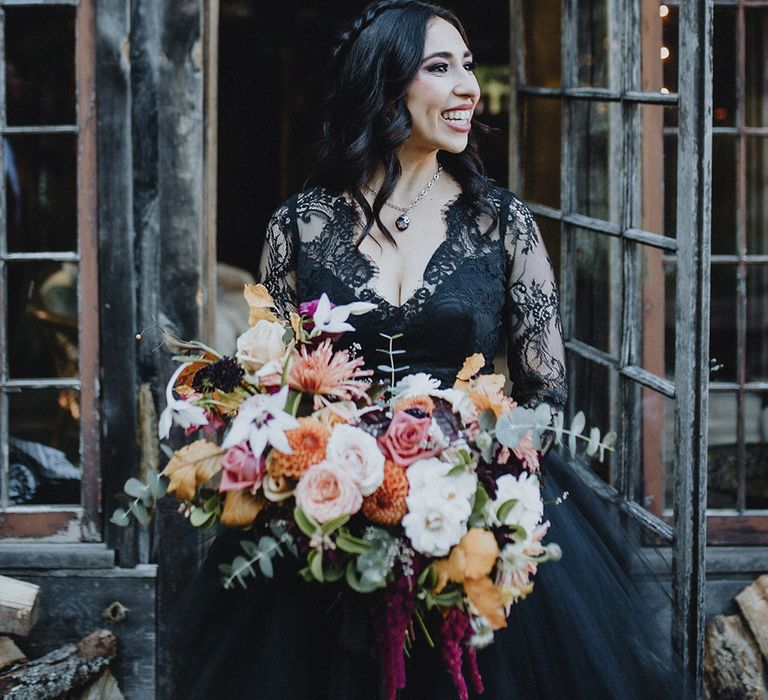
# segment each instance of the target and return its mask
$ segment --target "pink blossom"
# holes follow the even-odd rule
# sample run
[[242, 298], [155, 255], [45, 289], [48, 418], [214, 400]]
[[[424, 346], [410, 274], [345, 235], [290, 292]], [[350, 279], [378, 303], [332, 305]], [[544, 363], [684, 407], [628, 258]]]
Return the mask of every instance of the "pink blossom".
[[222, 460], [222, 476], [219, 488], [220, 492], [250, 488], [253, 493], [261, 486], [265, 473], [265, 462], [262, 456], [257, 458], [245, 442], [229, 448]]
[[296, 503], [309, 515], [320, 523], [328, 522], [342, 515], [355, 513], [361, 509], [363, 499], [358, 487], [341, 467], [335, 464], [325, 461], [311, 466], [300, 479], [295, 490]]

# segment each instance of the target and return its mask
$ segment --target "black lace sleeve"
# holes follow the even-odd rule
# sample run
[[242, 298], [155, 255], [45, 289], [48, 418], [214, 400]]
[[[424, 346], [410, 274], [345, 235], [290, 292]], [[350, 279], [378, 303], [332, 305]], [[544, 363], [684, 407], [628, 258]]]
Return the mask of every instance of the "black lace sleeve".
[[296, 218], [295, 198], [291, 198], [274, 212], [267, 227], [266, 235], [259, 266], [258, 281], [265, 285], [273, 297], [281, 315], [287, 316], [288, 312], [296, 310], [297, 304], [296, 282], [297, 276], [298, 232]]
[[567, 394], [561, 321], [559, 314], [557, 287], [552, 266], [537, 226], [529, 209], [512, 195], [507, 209], [500, 214], [506, 216], [505, 247], [507, 259], [507, 358], [513, 396], [523, 405], [534, 406], [542, 402], [548, 403], [556, 410], [564, 410]]

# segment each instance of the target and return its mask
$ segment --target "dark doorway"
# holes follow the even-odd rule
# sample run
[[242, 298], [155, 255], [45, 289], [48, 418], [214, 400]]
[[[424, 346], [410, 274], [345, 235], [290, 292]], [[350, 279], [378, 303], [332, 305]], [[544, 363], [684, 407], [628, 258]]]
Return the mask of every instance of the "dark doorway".
[[[266, 224], [272, 211], [290, 194], [302, 188], [319, 122], [322, 79], [337, 33], [368, 3], [358, 0], [336, 0], [332, 2], [313, 2], [309, 0], [221, 0], [219, 73], [218, 192], [218, 260], [255, 272]], [[507, 185], [507, 108], [506, 91], [509, 61], [509, 3], [502, 0], [453, 0], [441, 4], [455, 11], [466, 27], [479, 67], [478, 76], [486, 94], [482, 119], [499, 130], [480, 143], [489, 174], [502, 185]]]

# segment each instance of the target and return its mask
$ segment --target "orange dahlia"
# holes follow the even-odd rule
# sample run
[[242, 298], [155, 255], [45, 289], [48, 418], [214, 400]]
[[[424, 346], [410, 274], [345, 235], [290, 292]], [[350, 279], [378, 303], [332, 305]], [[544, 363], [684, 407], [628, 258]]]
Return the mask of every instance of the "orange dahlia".
[[311, 466], [320, 462], [325, 458], [330, 432], [318, 419], [310, 417], [303, 417], [298, 419], [299, 426], [285, 433], [292, 451], [290, 455], [274, 449], [271, 453], [268, 466], [270, 473], [273, 477], [284, 476], [297, 479]]
[[384, 476], [383, 483], [369, 496], [363, 500], [362, 510], [365, 516], [371, 521], [386, 525], [397, 525], [407, 512], [406, 498], [408, 494], [409, 485], [405, 471], [393, 462], [386, 460], [384, 468]]
[[417, 409], [430, 416], [434, 413], [434, 402], [431, 397], [424, 395], [419, 395], [415, 396], [406, 397], [398, 401], [395, 407], [395, 411], [402, 411], [410, 409]]

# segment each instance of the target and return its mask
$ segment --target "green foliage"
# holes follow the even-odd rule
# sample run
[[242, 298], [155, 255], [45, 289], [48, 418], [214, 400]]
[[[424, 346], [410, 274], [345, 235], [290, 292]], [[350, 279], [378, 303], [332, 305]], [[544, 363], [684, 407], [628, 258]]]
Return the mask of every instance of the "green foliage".
[[284, 556], [283, 547], [294, 553], [296, 552], [294, 537], [281, 525], [273, 521], [269, 526], [275, 536], [269, 535], [263, 535], [256, 541], [245, 539], [239, 543], [245, 555], [238, 555], [231, 564], [221, 564], [218, 568], [223, 575], [223, 586], [228, 589], [233, 588], [235, 583], [240, 584], [243, 588], [247, 587], [246, 578], [251, 577], [256, 577], [256, 571], [253, 567], [257, 565], [260, 572], [263, 576], [270, 578], [274, 576], [274, 559], [279, 556]]
[[112, 523], [120, 527], [128, 527], [134, 520], [142, 527], [146, 527], [149, 523], [157, 501], [166, 495], [167, 487], [167, 481], [153, 472], [149, 472], [146, 484], [134, 477], [129, 478], [124, 485], [124, 492], [115, 496], [122, 505], [114, 511], [110, 519]]

